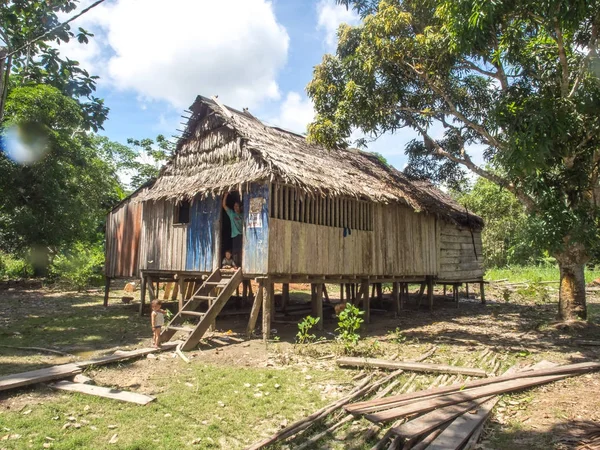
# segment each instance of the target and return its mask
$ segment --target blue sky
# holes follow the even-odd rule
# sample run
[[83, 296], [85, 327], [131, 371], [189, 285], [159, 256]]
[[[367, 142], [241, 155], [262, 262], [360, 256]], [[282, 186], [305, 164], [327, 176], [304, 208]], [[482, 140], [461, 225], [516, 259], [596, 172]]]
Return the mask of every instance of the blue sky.
[[[169, 137], [179, 128], [180, 116], [198, 94], [209, 96], [217, 94], [224, 103], [237, 108], [249, 107], [251, 112], [265, 122], [303, 133], [313, 114], [312, 105], [305, 95], [305, 87], [312, 77], [313, 67], [320, 62], [324, 54], [335, 50], [337, 28], [341, 22], [355, 24], [360, 21], [355, 14], [336, 4], [334, 0], [222, 0], [218, 2], [206, 0], [109, 0], [77, 21], [73, 26], [82, 26], [96, 35], [88, 46], [74, 42], [62, 47], [60, 52], [78, 61], [91, 72], [100, 76], [97, 93], [111, 110], [103, 135], [124, 143], [128, 137], [143, 138], [163, 134]], [[410, 131], [396, 136], [384, 136], [368, 148], [383, 154], [391, 164], [402, 170], [405, 164], [404, 145], [415, 136]], [[81, 5], [86, 6], [92, 0], [82, 0]]]

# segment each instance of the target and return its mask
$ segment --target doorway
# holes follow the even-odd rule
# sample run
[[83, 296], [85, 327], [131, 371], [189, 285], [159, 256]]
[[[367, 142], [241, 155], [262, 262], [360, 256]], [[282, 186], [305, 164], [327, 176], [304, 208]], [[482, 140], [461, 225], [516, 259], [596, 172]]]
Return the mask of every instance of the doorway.
[[[241, 267], [243, 242], [243, 238], [241, 235], [236, 241], [232, 236], [232, 227], [230, 218], [227, 212], [224, 208], [221, 208], [221, 252], [219, 262], [223, 261], [226, 251], [231, 251], [233, 255], [233, 258], [239, 268]], [[242, 200], [240, 194], [236, 191], [228, 193], [226, 204], [229, 209], [233, 211], [235, 203], [239, 202], [241, 212]]]

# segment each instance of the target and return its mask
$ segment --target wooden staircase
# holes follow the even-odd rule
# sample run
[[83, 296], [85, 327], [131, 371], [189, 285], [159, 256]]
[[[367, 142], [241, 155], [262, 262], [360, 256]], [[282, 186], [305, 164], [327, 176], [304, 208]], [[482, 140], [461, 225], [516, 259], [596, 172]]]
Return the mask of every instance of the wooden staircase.
[[[189, 334], [182, 345], [181, 349], [185, 351], [193, 349], [199, 342], [206, 332], [214, 322], [217, 316], [242, 281], [242, 273], [241, 268], [236, 270], [231, 270], [217, 269], [209, 276], [191, 298], [173, 318], [161, 333], [161, 342], [165, 342], [171, 339], [175, 333], [179, 331]], [[208, 301], [210, 303], [206, 312], [199, 312], [195, 310], [203, 303]], [[199, 317], [199, 321], [193, 326], [184, 326], [185, 321]], [[220, 292], [214, 294], [218, 288]]]

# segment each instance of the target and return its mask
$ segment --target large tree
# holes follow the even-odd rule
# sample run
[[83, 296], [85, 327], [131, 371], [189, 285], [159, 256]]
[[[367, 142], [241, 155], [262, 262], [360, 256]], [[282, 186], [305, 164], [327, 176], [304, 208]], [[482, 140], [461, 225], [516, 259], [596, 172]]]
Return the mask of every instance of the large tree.
[[[348, 0], [340, 2], [354, 6], [363, 16], [363, 23], [355, 27], [341, 26], [336, 55], [325, 55], [307, 89], [317, 109], [317, 116], [309, 128], [309, 138], [331, 146], [345, 144], [355, 128], [374, 135], [410, 128], [422, 136], [408, 145], [409, 175], [457, 183], [468, 170], [513, 193], [542, 226], [538, 237], [541, 245], [557, 258], [561, 275], [559, 313], [563, 320], [586, 318], [584, 266], [599, 238], [600, 176], [600, 64], [598, 55], [600, 20], [600, 0], [496, 0]], [[484, 164], [476, 164], [471, 152], [483, 150]]]

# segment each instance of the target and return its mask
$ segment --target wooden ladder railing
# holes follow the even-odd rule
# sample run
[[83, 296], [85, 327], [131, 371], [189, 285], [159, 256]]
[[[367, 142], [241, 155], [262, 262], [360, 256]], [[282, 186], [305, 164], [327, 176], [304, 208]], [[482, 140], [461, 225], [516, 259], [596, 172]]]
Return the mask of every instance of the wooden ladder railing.
[[[180, 331], [189, 334], [182, 345], [181, 349], [185, 351], [193, 349], [199, 342], [216, 318], [219, 313], [242, 281], [243, 276], [241, 268], [234, 271], [230, 270], [218, 269], [213, 272], [204, 282], [191, 298], [173, 318], [161, 333], [161, 342], [165, 342], [171, 339], [176, 332]], [[206, 312], [199, 312], [195, 310], [205, 301], [210, 302]], [[196, 318], [201, 319], [193, 326], [183, 326], [184, 322]], [[220, 290], [217, 294], [213, 294], [216, 289]]]

